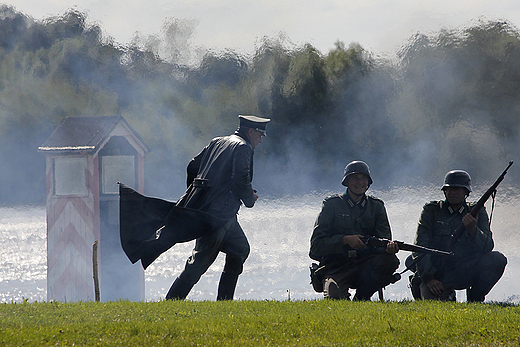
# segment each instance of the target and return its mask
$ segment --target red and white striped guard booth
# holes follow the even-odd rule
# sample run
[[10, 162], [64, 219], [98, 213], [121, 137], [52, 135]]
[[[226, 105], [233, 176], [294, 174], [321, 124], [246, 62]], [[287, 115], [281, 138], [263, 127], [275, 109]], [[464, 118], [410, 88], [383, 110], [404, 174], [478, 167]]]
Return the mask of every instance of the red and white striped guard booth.
[[47, 300], [67, 302], [90, 301], [95, 299], [95, 292], [93, 274], [93, 244], [98, 241], [99, 249], [98, 253], [99, 283], [101, 301], [112, 301], [122, 299], [141, 301], [145, 300], [144, 289], [144, 272], [139, 262], [132, 265], [124, 254], [120, 244], [119, 233], [119, 217], [118, 180], [143, 193], [144, 187], [144, 155], [149, 151], [148, 147], [122, 116], [77, 116], [65, 118], [38, 150], [46, 154], [47, 218]]

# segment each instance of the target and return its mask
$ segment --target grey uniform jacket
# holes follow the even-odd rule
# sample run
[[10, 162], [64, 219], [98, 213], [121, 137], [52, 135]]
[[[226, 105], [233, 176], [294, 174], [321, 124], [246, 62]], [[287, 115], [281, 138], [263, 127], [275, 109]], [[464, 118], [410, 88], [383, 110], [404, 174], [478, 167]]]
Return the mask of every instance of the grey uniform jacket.
[[338, 261], [345, 261], [349, 260], [348, 253], [351, 249], [349, 246], [343, 245], [343, 236], [357, 234], [377, 237], [391, 239], [391, 231], [385, 207], [382, 200], [366, 195], [359, 204], [355, 204], [349, 197], [347, 191], [343, 194], [334, 195], [325, 199], [322, 204], [322, 208], [316, 220], [311, 240], [310, 257], [323, 263]]
[[[494, 246], [492, 235], [489, 224], [489, 218], [484, 207], [478, 213], [477, 229], [475, 239], [465, 230], [460, 239], [453, 247], [454, 256], [447, 260], [443, 260], [443, 256], [415, 253], [413, 257], [418, 258], [417, 265], [417, 269], [420, 277], [425, 282], [433, 278], [442, 266], [456, 266], [465, 262], [478, 261], [481, 255], [492, 251]], [[465, 204], [461, 207], [460, 211], [454, 211], [452, 207], [445, 201], [433, 201], [424, 205], [419, 221], [416, 235], [415, 244], [426, 247], [443, 250], [447, 250], [448, 245], [452, 234], [462, 222], [463, 216], [471, 210], [475, 203]]]

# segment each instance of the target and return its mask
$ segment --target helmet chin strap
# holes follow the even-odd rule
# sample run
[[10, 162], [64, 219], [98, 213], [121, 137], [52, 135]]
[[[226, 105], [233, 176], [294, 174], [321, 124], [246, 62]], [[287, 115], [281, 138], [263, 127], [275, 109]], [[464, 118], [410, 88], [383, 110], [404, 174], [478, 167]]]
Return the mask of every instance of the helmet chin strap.
[[368, 190], [369, 186], [367, 186], [367, 187], [363, 193], [361, 194], [357, 194], [352, 191], [353, 190], [348, 189], [349, 192], [353, 195], [357, 197], [363, 196], [366, 192]]

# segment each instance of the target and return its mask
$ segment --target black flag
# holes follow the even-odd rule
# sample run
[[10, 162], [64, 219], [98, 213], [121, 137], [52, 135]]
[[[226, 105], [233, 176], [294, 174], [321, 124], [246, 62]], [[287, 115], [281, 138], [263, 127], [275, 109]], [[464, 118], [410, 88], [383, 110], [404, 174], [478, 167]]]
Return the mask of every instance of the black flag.
[[224, 225], [226, 221], [217, 218], [198, 210], [177, 206], [175, 202], [171, 202], [157, 198], [144, 196], [133, 189], [120, 183], [119, 187], [120, 207], [120, 236], [122, 248], [132, 263], [136, 262], [140, 259], [145, 270], [157, 257], [175, 244], [190, 241], [208, 234]]

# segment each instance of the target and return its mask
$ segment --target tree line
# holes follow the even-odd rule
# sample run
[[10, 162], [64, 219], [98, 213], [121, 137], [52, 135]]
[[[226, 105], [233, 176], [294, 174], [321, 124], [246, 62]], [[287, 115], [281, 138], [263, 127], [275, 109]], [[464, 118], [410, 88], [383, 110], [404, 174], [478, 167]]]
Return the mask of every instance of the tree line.
[[[480, 181], [493, 179], [517, 152], [520, 104], [520, 39], [518, 29], [506, 21], [479, 20], [463, 28], [445, 29], [429, 35], [418, 33], [410, 38], [394, 58], [380, 58], [357, 43], [347, 45], [339, 40], [329, 52], [322, 53], [310, 44], [294, 45], [284, 38], [267, 38], [248, 56], [233, 51], [191, 50], [186, 43], [190, 33], [190, 26], [176, 19], [166, 24], [162, 39], [138, 37], [131, 43], [123, 45], [103, 36], [102, 27], [87, 24], [87, 14], [74, 10], [38, 22], [4, 4], [0, 9], [0, 178], [0, 204], [41, 203], [45, 201], [45, 159], [37, 150], [65, 116], [121, 114], [152, 149], [145, 159], [146, 193], [173, 199], [184, 190], [186, 164], [212, 137], [229, 134], [237, 127], [237, 114], [255, 114], [273, 119], [265, 142], [256, 150], [255, 183], [269, 193], [281, 194], [339, 187], [343, 168], [349, 160], [361, 159], [370, 164], [376, 182], [381, 186], [441, 181], [446, 170], [457, 168], [467, 170]], [[185, 63], [190, 54], [201, 56], [197, 64]]]

